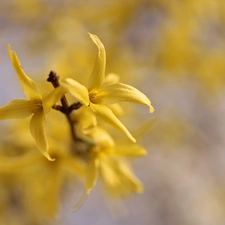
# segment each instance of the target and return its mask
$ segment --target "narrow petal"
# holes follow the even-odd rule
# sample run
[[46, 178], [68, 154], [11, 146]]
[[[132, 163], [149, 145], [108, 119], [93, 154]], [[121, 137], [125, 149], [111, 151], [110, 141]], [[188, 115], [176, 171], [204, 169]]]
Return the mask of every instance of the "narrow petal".
[[48, 160], [53, 161], [55, 160], [53, 159], [52, 159], [48, 153], [48, 146], [46, 134], [46, 117], [43, 110], [42, 111], [35, 113], [31, 119], [30, 126], [30, 131], [36, 143], [38, 148], [41, 152]]
[[119, 83], [120, 77], [117, 75], [113, 73], [108, 74], [107, 77], [106, 75], [104, 80], [102, 86], [105, 86], [110, 85], [115, 83]]
[[62, 86], [60, 86], [58, 87], [49, 93], [44, 96], [42, 100], [43, 108], [44, 108], [44, 112], [47, 114], [51, 109], [54, 104], [61, 99], [63, 95], [67, 92], [66, 88]]
[[98, 52], [95, 63], [94, 68], [90, 77], [89, 82], [89, 91], [97, 90], [101, 87], [105, 76], [106, 58], [106, 54], [105, 49], [103, 44], [96, 35], [95, 35], [88, 33], [88, 34], [92, 40], [96, 45], [98, 49]]
[[86, 194], [89, 194], [90, 192], [93, 188], [94, 187], [98, 177], [99, 171], [99, 158], [95, 156], [90, 160], [88, 167], [87, 168], [87, 172], [86, 176], [85, 185]]
[[114, 148], [114, 151], [111, 151], [110, 154], [111, 155], [119, 157], [138, 157], [145, 156], [147, 153], [145, 149], [140, 146], [136, 144], [132, 144], [125, 142], [127, 143], [119, 144]]
[[143, 191], [143, 186], [139, 179], [135, 176], [130, 168], [126, 163], [121, 161], [122, 162], [118, 162], [118, 173], [121, 181], [126, 188], [132, 192], [142, 193]]
[[109, 85], [105, 87], [98, 91], [97, 95], [94, 97], [97, 99], [95, 100], [104, 104], [110, 104], [120, 102], [132, 102], [149, 106], [151, 114], [153, 111], [154, 113], [154, 109], [151, 105], [151, 103], [147, 96], [132, 86], [121, 83], [117, 83], [115, 84]]
[[134, 142], [136, 142], [136, 140], [134, 138], [126, 128], [118, 119], [107, 106], [98, 104], [90, 104], [91, 109], [100, 117], [113, 126], [119, 130], [123, 133], [131, 140]]
[[156, 124], [157, 120], [157, 119], [154, 118], [154, 119], [149, 120], [144, 123], [145, 124], [140, 125], [140, 126], [135, 132], [134, 136], [136, 139], [140, 139], [142, 136], [146, 135], [146, 133], [153, 129]]
[[41, 99], [41, 97], [37, 89], [36, 85], [33, 80], [28, 77], [23, 70], [19, 60], [15, 52], [11, 50], [11, 48], [9, 44], [8, 47], [8, 51], [12, 65], [17, 74], [18, 77], [22, 85], [23, 90], [26, 96], [31, 99]]
[[101, 166], [100, 168], [101, 176], [109, 192], [116, 197], [124, 197], [133, 193], [133, 192], [137, 192], [139, 193], [143, 191], [143, 187], [141, 183], [132, 172], [130, 168], [126, 163], [125, 161], [119, 160], [113, 160], [108, 157], [103, 158], [101, 160]]
[[6, 105], [2, 107], [0, 107], [0, 120], [11, 119], [15, 118], [20, 119], [28, 117], [34, 113], [34, 111], [35, 105], [33, 101], [22, 99], [17, 99], [10, 102]]
[[83, 85], [72, 79], [68, 78], [61, 82], [61, 86], [62, 86], [72, 95], [82, 104], [86, 106], [90, 105], [89, 104], [89, 94], [87, 88]]

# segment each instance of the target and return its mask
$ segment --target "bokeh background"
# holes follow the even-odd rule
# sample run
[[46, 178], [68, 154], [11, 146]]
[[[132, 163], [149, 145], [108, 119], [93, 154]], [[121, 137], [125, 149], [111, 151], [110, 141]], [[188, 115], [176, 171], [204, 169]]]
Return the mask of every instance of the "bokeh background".
[[[139, 143], [147, 149], [148, 155], [144, 158], [131, 160], [135, 170], [145, 187], [145, 192], [140, 195], [135, 195], [120, 202], [106, 196], [98, 184], [80, 210], [74, 214], [71, 209], [81, 192], [82, 184], [62, 190], [61, 206], [57, 217], [48, 224], [57, 224], [78, 225], [83, 224], [102, 225], [107, 224], [140, 225], [221, 225], [225, 224], [225, 105], [224, 100], [225, 90], [225, 1], [221, 0], [88, 0], [29, 0], [25, 1], [13, 0], [6, 1], [0, 0], [0, 104], [3, 105], [13, 99], [24, 96], [21, 87], [11, 66], [7, 51], [7, 44], [11, 43], [12, 49], [16, 51], [27, 74], [36, 81], [40, 89], [44, 91], [49, 85], [46, 80], [50, 70], [54, 70], [62, 77], [74, 77], [82, 82], [89, 77], [94, 63], [96, 49], [86, 32], [95, 33], [104, 44], [107, 52], [107, 73], [113, 72], [121, 76], [121, 81], [136, 87], [150, 98], [156, 112], [151, 116], [144, 106], [133, 107], [126, 103], [127, 115], [123, 120], [133, 133], [147, 122], [154, 120], [154, 127], [144, 131]], [[13, 128], [8, 132], [9, 121], [3, 121], [1, 125], [1, 148], [4, 148], [4, 140], [13, 134]], [[14, 185], [13, 181], [8, 182], [5, 174], [1, 179], [0, 189], [1, 201], [6, 200], [2, 197], [8, 193], [2, 184]], [[20, 133], [18, 126], [15, 132]]]

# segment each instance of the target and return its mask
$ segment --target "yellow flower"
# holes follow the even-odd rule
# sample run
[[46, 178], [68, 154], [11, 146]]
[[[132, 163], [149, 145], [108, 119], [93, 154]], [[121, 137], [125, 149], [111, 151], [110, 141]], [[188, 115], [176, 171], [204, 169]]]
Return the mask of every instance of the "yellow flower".
[[146, 155], [146, 150], [134, 143], [123, 143], [115, 145], [115, 142], [107, 132], [99, 127], [96, 127], [94, 132], [92, 132], [90, 136], [95, 141], [96, 145], [91, 150], [89, 154], [89, 162], [87, 166], [86, 172], [85, 183], [85, 193], [81, 199], [74, 208], [74, 211], [78, 209], [94, 187], [97, 180], [100, 175], [105, 185], [112, 195], [120, 197], [136, 192], [139, 193], [143, 191], [143, 187], [141, 183], [135, 176], [130, 168], [124, 158], [129, 158], [138, 157]]
[[[0, 154], [0, 176], [4, 181], [8, 179], [10, 180], [10, 187], [7, 187], [8, 195], [12, 194], [12, 188], [24, 187], [21, 192], [22, 196], [16, 195], [16, 200], [21, 203], [20, 207], [27, 212], [28, 216], [36, 221], [45, 221], [45, 219], [53, 218], [58, 213], [60, 193], [66, 182], [74, 176], [77, 177], [85, 177], [85, 163], [71, 151], [65, 151], [69, 148], [70, 142], [62, 143], [54, 139], [49, 138], [50, 146], [50, 154], [56, 158], [55, 162], [50, 162], [34, 151], [30, 151], [15, 157], [10, 157]], [[4, 184], [1, 180], [1, 188]], [[0, 147], [4, 150], [4, 145]], [[35, 174], [35, 178], [34, 180], [33, 174]], [[2, 188], [1, 190], [0, 197], [1, 197]], [[11, 212], [9, 208], [9, 212]]]
[[55, 89], [51, 92], [42, 97], [41, 97], [34, 81], [27, 76], [23, 70], [19, 60], [15, 52], [11, 50], [10, 44], [8, 46], [8, 51], [12, 65], [17, 74], [18, 77], [22, 85], [23, 90], [25, 95], [29, 98], [29, 100], [25, 99], [17, 99], [12, 101], [6, 105], [0, 108], [0, 120], [11, 119], [16, 118], [20, 119], [28, 117], [33, 115], [30, 122], [30, 131], [38, 147], [42, 154], [50, 160], [54, 160], [48, 155], [48, 144], [46, 136], [46, 118], [45, 114], [49, 112], [51, 108], [62, 96], [66, 92], [64, 88], [62, 87]]
[[68, 92], [84, 105], [90, 107], [94, 113], [103, 119], [107, 122], [112, 125], [125, 134], [134, 142], [136, 142], [134, 138], [126, 128], [119, 120], [115, 115], [110, 108], [111, 104], [122, 102], [132, 102], [149, 106], [151, 112], [155, 111], [154, 110], [149, 99], [141, 92], [133, 87], [123, 83], [119, 83], [115, 76], [111, 76], [104, 84], [105, 76], [106, 58], [106, 54], [104, 46], [97, 36], [89, 33], [89, 35], [92, 40], [98, 47], [98, 52], [93, 71], [90, 77], [89, 82], [88, 89], [74, 80], [69, 78], [65, 79], [61, 84], [66, 88], [67, 88]]

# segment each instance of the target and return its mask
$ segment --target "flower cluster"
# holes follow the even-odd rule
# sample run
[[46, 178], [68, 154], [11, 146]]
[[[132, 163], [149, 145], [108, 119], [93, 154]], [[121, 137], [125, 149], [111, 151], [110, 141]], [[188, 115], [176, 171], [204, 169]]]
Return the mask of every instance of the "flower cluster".
[[[0, 120], [10, 119], [14, 118], [21, 119], [31, 116], [30, 125], [30, 132], [40, 152], [50, 161], [54, 168], [59, 165], [70, 170], [74, 170], [76, 174], [84, 179], [85, 185], [85, 192], [83, 197], [75, 208], [77, 208], [94, 187], [98, 177], [101, 177], [106, 188], [113, 194], [120, 197], [135, 192], [141, 192], [143, 188], [141, 183], [135, 176], [124, 158], [144, 156], [146, 153], [145, 149], [135, 143], [136, 140], [124, 125], [118, 118], [122, 109], [119, 102], [131, 102], [139, 104], [143, 104], [149, 107], [150, 112], [154, 111], [150, 101], [144, 94], [132, 86], [119, 82], [119, 77], [113, 73], [105, 76], [106, 58], [106, 54], [104, 46], [97, 36], [89, 33], [90, 37], [97, 47], [98, 51], [93, 71], [90, 76], [88, 85], [84, 85], [71, 78], [67, 78], [61, 81], [59, 80], [59, 76], [52, 70], [47, 81], [52, 83], [54, 89], [42, 96], [39, 92], [34, 81], [26, 75], [15, 52], [8, 45], [8, 51], [12, 64], [21, 83], [24, 93], [28, 99], [17, 99], [0, 108]], [[71, 132], [71, 137], [64, 136], [60, 131], [59, 123], [55, 122], [54, 127], [54, 131], [63, 141], [63, 143], [47, 135], [46, 128], [46, 115], [50, 113], [51, 109], [56, 110], [66, 116]], [[1, 160], [0, 169], [8, 170], [9, 168], [19, 169], [25, 166], [32, 166], [33, 162], [43, 160], [38, 156], [31, 153], [21, 159], [14, 160], [13, 162]], [[114, 127], [128, 137], [127, 141], [121, 142], [115, 141], [106, 129], [101, 125], [101, 119]], [[67, 99], [67, 94], [74, 103], [70, 104]]]

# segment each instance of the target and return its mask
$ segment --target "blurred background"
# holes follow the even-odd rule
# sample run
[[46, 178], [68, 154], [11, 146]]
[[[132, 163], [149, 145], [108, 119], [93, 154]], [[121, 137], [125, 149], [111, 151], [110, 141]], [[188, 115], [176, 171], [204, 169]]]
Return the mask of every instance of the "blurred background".
[[[18, 55], [25, 71], [35, 81], [42, 92], [51, 86], [46, 81], [50, 70], [54, 70], [62, 77], [71, 77], [81, 82], [85, 82], [92, 70], [95, 58], [96, 49], [86, 32], [96, 34], [105, 45], [107, 56], [107, 65], [106, 72], [120, 75], [121, 81], [136, 87], [150, 98], [156, 111], [151, 116], [145, 107], [125, 104], [126, 116], [122, 119], [131, 132], [135, 132], [147, 122], [155, 119], [154, 128], [144, 131], [139, 143], [149, 151], [146, 157], [131, 161], [137, 175], [145, 186], [145, 192], [140, 195], [135, 195], [120, 202], [106, 196], [102, 192], [101, 187], [96, 187], [78, 212], [72, 212], [71, 208], [79, 197], [77, 193], [82, 187], [81, 183], [63, 190], [61, 195], [67, 195], [61, 201], [58, 215], [48, 224], [57, 224], [78, 225], [91, 223], [93, 225], [115, 224], [122, 225], [181, 225], [225, 225], [225, 104], [223, 99], [225, 92], [225, 0], [108, 0], [46, 0], [8, 1], [0, 0], [0, 104], [4, 105], [14, 98], [24, 98], [21, 86], [11, 65], [7, 51], [7, 43], [11, 44], [12, 48]], [[24, 128], [13, 128], [11, 121], [2, 121], [0, 125], [1, 131], [1, 150], [6, 156], [6, 139], [16, 130], [19, 138]], [[1, 204], [8, 201], [5, 197], [15, 182], [20, 182], [23, 178], [4, 175], [0, 178], [1, 182], [0, 187]], [[3, 216], [11, 212], [1, 209]], [[38, 203], [32, 200], [34, 205]]]

